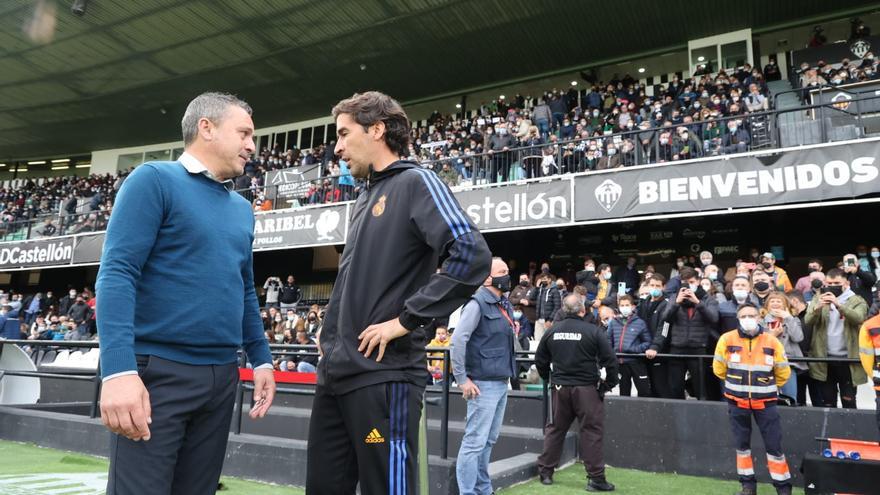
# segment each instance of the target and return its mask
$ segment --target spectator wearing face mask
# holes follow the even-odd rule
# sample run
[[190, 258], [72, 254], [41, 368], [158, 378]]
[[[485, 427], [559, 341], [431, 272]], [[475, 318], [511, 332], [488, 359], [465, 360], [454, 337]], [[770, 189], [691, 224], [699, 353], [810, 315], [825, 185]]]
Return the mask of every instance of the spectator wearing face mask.
[[752, 272], [752, 286], [753, 290], [752, 293], [756, 296], [759, 306], [763, 306], [769, 294], [775, 290], [771, 276], [761, 269], [757, 269]]
[[620, 158], [618, 154], [617, 146], [613, 143], [609, 142], [606, 148], [605, 154], [599, 159], [596, 165], [596, 170], [603, 170], [621, 167]]
[[534, 326], [527, 318], [523, 310], [524, 309], [522, 305], [514, 305], [513, 319], [516, 326], [518, 326], [517, 338], [521, 348], [524, 350], [530, 350], [530, 342], [534, 337]]
[[788, 495], [792, 493], [791, 476], [781, 445], [782, 433], [777, 405], [777, 389], [786, 383], [791, 373], [782, 344], [775, 337], [763, 331], [759, 323], [759, 313], [757, 307], [747, 304], [738, 308], [738, 326], [721, 337], [716, 347], [713, 365], [714, 374], [724, 382], [724, 395], [728, 400], [728, 415], [735, 443], [737, 471], [742, 488], [739, 495], [755, 495], [757, 491], [757, 482], [755, 477], [751, 449], [752, 417], [758, 425], [767, 453], [767, 465], [778, 495]]
[[868, 266], [868, 270], [872, 272], [876, 279], [880, 280], [880, 247], [875, 245], [871, 247], [870, 254], [870, 258], [867, 259]]
[[[673, 300], [668, 304], [664, 320], [671, 325], [668, 338], [660, 341], [660, 347], [668, 339], [671, 354], [695, 355], [706, 354], [710, 333], [717, 327], [719, 317], [717, 301], [700, 287], [696, 272], [691, 268], [682, 268], [680, 275], [683, 285]], [[673, 398], [685, 399], [685, 378], [688, 371], [694, 379], [694, 396], [703, 397], [703, 385], [700, 379], [700, 364], [698, 359], [673, 359], [669, 365], [670, 392]]]
[[[804, 337], [798, 344], [802, 356], [809, 356], [813, 337], [813, 331], [811, 326], [806, 324], [805, 319], [807, 305], [801, 293], [795, 291], [785, 294], [788, 297], [792, 315], [797, 318], [803, 331]], [[801, 363], [803, 367], [795, 367], [793, 362], [793, 369], [797, 374], [797, 405], [802, 406], [807, 405], [807, 390], [809, 390], [809, 395], [813, 404], [818, 406], [824, 403], [821, 397], [821, 391], [818, 383], [809, 376], [809, 367], [807, 363]]]
[[588, 302], [592, 302], [596, 295], [598, 281], [595, 266], [595, 262], [591, 258], [587, 258], [584, 263], [584, 269], [576, 273], [576, 284], [585, 287], [587, 291], [587, 298]]
[[[800, 320], [792, 314], [789, 299], [785, 294], [777, 292], [770, 295], [760, 313], [762, 317], [762, 323], [767, 332], [774, 336], [783, 344], [787, 357], [804, 357], [799, 344], [804, 339], [804, 335]], [[796, 402], [798, 389], [797, 380], [797, 373], [792, 373], [790, 378], [780, 390], [782, 394]], [[799, 370], [805, 372], [809, 369], [806, 363], [791, 363], [792, 371]]]
[[519, 283], [510, 292], [509, 299], [514, 306], [518, 306], [524, 314], [524, 317], [530, 324], [531, 329], [537, 319], [535, 306], [531, 301], [533, 294], [536, 289], [530, 282], [529, 277], [527, 273], [522, 273], [519, 277]]
[[[429, 352], [427, 362], [428, 369], [435, 384], [438, 380], [442, 380], [443, 374], [443, 352]], [[451, 342], [449, 338], [449, 332], [445, 325], [438, 325], [435, 331], [435, 337], [428, 343], [427, 347], [441, 347], [448, 348]]]
[[547, 328], [552, 325], [552, 319], [554, 314], [561, 306], [561, 300], [560, 293], [557, 287], [549, 273], [542, 273], [538, 279], [538, 289], [534, 293], [535, 299], [530, 302], [535, 303], [537, 320], [535, 327], [535, 339], [539, 340]]
[[703, 157], [702, 143], [695, 134], [689, 130], [686, 126], [681, 126], [676, 129], [676, 137], [674, 141], [673, 154], [680, 160]]
[[704, 278], [708, 280], [710, 285], [713, 289], [713, 293], [720, 304], [727, 301], [727, 299], [724, 293], [724, 283], [722, 278], [721, 278], [718, 266], [713, 264], [709, 264], [704, 266], [703, 272]]
[[599, 275], [596, 296], [592, 305], [594, 309], [605, 303], [603, 301], [610, 298], [613, 300], [617, 293], [617, 286], [616, 282], [613, 278], [611, 266], [604, 263], [598, 266]]
[[310, 311], [307, 315], [305, 326], [305, 329], [310, 336], [316, 336], [319, 334], [321, 327], [321, 320], [317, 311]]
[[721, 148], [722, 154], [742, 153], [748, 151], [748, 147], [750, 142], [750, 138], [747, 131], [743, 128], [739, 126], [738, 120], [729, 120], [727, 126], [728, 132], [722, 136]]
[[877, 280], [873, 272], [867, 269], [860, 263], [855, 254], [848, 254], [843, 257], [842, 264], [842, 268], [851, 290], [867, 302], [873, 302], [873, 298], [872, 289]]
[[727, 332], [737, 327], [737, 318], [736, 313], [738, 308], [744, 304], [750, 304], [757, 307], [761, 306], [762, 304], [758, 297], [752, 290], [751, 282], [747, 276], [741, 275], [735, 277], [731, 283], [731, 292], [732, 298], [725, 302], [719, 304], [719, 329], [721, 333]]
[[[867, 302], [851, 290], [845, 273], [838, 269], [832, 269], [827, 272], [825, 284], [819, 295], [813, 298], [806, 311], [805, 322], [813, 328], [813, 339], [810, 353], [811, 357], [858, 358], [858, 331], [866, 316], [867, 310]], [[866, 382], [868, 378], [859, 364], [810, 362], [810, 377], [820, 382], [824, 407], [837, 407], [838, 394], [843, 408], [856, 408], [856, 386]]]
[[820, 259], [815, 258], [811, 258], [808, 262], [807, 268], [808, 274], [799, 278], [795, 284], [794, 289], [802, 294], [807, 303], [811, 300], [813, 293], [812, 281], [818, 276], [814, 274], [823, 273], [823, 265]]
[[58, 309], [60, 314], [67, 315], [70, 308], [76, 301], [77, 293], [76, 289], [70, 289], [67, 295], [66, 295], [60, 299]]
[[[652, 342], [652, 337], [646, 323], [635, 312], [635, 302], [632, 296], [624, 294], [620, 296], [617, 302], [620, 317], [611, 319], [608, 323], [607, 332], [608, 339], [612, 349], [618, 354], [625, 353], [641, 354], [648, 350]], [[648, 397], [652, 395], [646, 362], [643, 357], [635, 358], [631, 357], [625, 358], [618, 357], [620, 380], [620, 396], [630, 396], [633, 382], [640, 397]]]
[[670, 325], [663, 320], [668, 302], [663, 290], [665, 281], [661, 275], [655, 274], [647, 279], [646, 283], [648, 290], [648, 298], [640, 302], [637, 309], [637, 315], [645, 322], [652, 336], [652, 343], [644, 353], [649, 361], [647, 365], [651, 386], [652, 396], [662, 398], [671, 398], [668, 375], [668, 364], [665, 359], [657, 358], [657, 353], [668, 353], [668, 333]]
[[760, 261], [760, 265], [764, 272], [771, 276], [772, 280], [772, 283], [777, 290], [785, 292], [791, 291], [793, 287], [786, 271], [776, 265], [776, 259], [772, 252], [766, 252], [761, 255]]

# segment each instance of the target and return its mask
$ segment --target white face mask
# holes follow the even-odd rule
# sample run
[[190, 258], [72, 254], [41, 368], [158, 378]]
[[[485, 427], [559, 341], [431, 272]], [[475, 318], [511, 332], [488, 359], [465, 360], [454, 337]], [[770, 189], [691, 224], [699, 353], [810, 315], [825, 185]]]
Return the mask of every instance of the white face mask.
[[756, 335], [758, 332], [758, 322], [756, 318], [748, 317], [744, 318], [740, 318], [739, 321], [741, 327], [746, 334], [752, 336]]
[[741, 303], [745, 301], [748, 296], [749, 292], [750, 291], [742, 290], [733, 290], [733, 295], [736, 300]]
[[620, 310], [620, 314], [624, 317], [629, 317], [632, 313], [632, 306], [622, 306], [618, 309]]

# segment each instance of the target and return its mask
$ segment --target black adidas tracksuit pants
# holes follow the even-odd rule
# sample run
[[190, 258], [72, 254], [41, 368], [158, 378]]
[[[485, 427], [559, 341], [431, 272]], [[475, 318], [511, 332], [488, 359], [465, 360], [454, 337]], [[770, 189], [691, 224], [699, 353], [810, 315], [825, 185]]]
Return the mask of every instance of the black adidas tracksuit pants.
[[359, 482], [361, 495], [410, 495], [418, 492], [417, 456], [418, 452], [418, 435], [424, 388], [401, 382], [388, 382], [364, 387], [342, 395], [334, 395], [325, 387], [317, 387], [310, 420], [306, 488], [307, 495], [353, 495]]

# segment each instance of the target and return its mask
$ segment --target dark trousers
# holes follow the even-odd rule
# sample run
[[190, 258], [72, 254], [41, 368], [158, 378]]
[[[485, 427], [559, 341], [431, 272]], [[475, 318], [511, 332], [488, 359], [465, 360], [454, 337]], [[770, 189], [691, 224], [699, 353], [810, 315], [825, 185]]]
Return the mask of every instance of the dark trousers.
[[782, 436], [779, 413], [775, 404], [769, 404], [763, 409], [745, 409], [729, 403], [729, 417], [735, 444], [737, 459], [737, 468], [739, 479], [742, 485], [756, 487], [756, 480], [752, 461], [750, 445], [753, 416], [763, 439], [767, 456], [767, 464], [775, 487], [791, 486], [790, 475], [781, 444]]
[[820, 383], [810, 377], [808, 370], [798, 370], [796, 375], [797, 379], [797, 402], [799, 406], [807, 406], [807, 391], [809, 391], [812, 406], [821, 407], [824, 403], [822, 396]]
[[309, 433], [306, 491], [309, 495], [353, 495], [359, 482], [361, 495], [398, 495], [415, 494], [418, 490], [417, 466], [418, 432], [424, 388], [403, 382], [389, 382], [364, 387], [342, 395], [334, 395], [323, 386], [317, 387], [311, 414]]
[[668, 362], [663, 358], [654, 358], [647, 363], [651, 384], [651, 389], [653, 397], [662, 398], [670, 398], [672, 397], [669, 385]]
[[[690, 373], [693, 385], [693, 395], [698, 398], [704, 397], [703, 386], [701, 378], [702, 367], [699, 359], [670, 359], [669, 364], [669, 381], [671, 398], [680, 399], [685, 399], [685, 387], [686, 373]], [[699, 355], [706, 354], [706, 348], [676, 348], [674, 347], [670, 349], [670, 354]]]
[[150, 395], [151, 409], [150, 440], [136, 442], [115, 434], [111, 435], [110, 462], [107, 495], [207, 495], [215, 493], [224, 461], [238, 378], [237, 363], [222, 365], [190, 365], [171, 361], [152, 356], [138, 356], [138, 372]]
[[508, 180], [510, 167], [511, 153], [506, 151], [496, 151], [491, 155], [489, 163], [488, 178], [487, 177], [489, 183], [496, 183], [498, 180], [498, 175], [501, 174], [501, 181], [503, 182]]
[[837, 408], [838, 391], [841, 402], [843, 408], [856, 409], [856, 389], [853, 383], [849, 364], [845, 363], [828, 363], [826, 381], [819, 382], [823, 401], [825, 407]]
[[551, 391], [551, 399], [553, 407], [553, 416], [545, 426], [544, 433], [545, 434], [543, 451], [538, 460], [538, 467], [541, 474], [551, 476], [560, 461], [564, 439], [572, 422], [576, 418], [579, 422], [579, 441], [580, 455], [589, 478], [603, 478], [605, 474], [605, 467], [603, 459], [603, 441], [604, 403], [600, 398], [595, 385], [588, 386], [552, 386]]
[[627, 362], [621, 362], [619, 367], [620, 385], [620, 396], [631, 396], [632, 383], [634, 382], [639, 397], [651, 397], [651, 384], [649, 379], [647, 366], [644, 360], [638, 359]]

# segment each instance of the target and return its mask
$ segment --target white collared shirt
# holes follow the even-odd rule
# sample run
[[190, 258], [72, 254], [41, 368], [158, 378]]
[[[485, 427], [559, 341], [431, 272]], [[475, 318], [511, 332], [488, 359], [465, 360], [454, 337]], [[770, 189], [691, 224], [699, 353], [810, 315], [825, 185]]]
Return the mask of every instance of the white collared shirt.
[[185, 152], [177, 159], [189, 173], [196, 174], [202, 174], [214, 181], [221, 183], [229, 191], [234, 191], [234, 183], [231, 179], [223, 180], [218, 179], [215, 175], [210, 172], [204, 164], [195, 157], [187, 152]]

